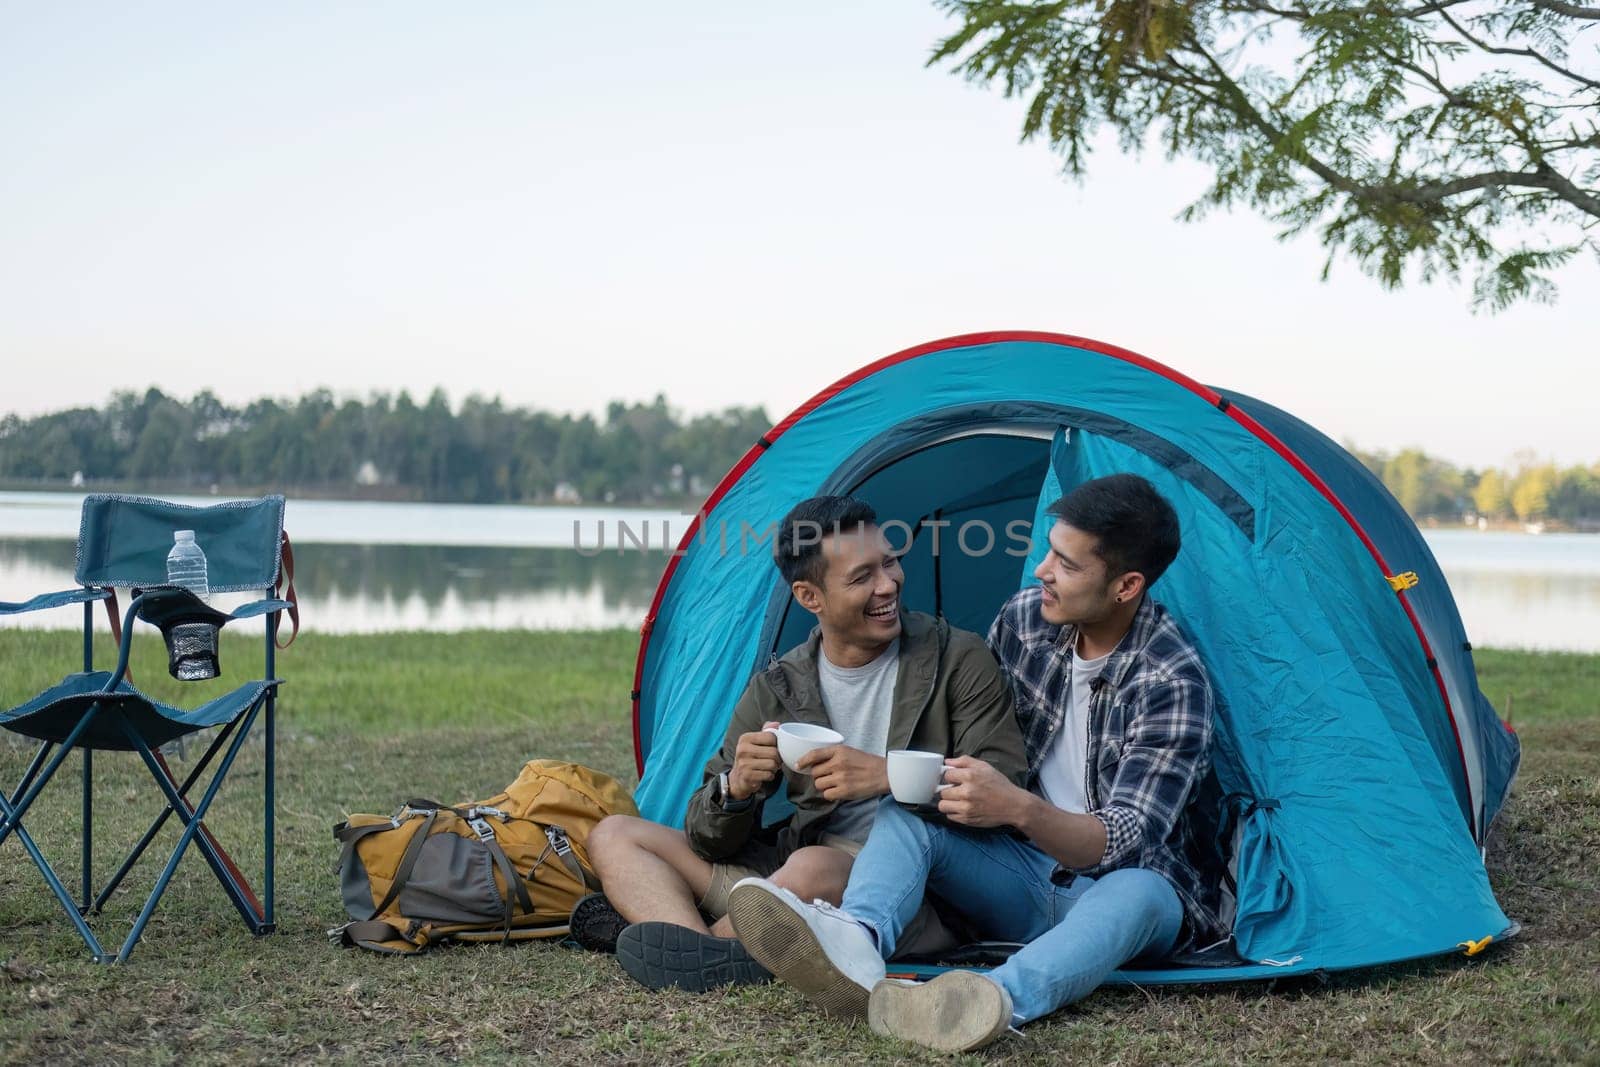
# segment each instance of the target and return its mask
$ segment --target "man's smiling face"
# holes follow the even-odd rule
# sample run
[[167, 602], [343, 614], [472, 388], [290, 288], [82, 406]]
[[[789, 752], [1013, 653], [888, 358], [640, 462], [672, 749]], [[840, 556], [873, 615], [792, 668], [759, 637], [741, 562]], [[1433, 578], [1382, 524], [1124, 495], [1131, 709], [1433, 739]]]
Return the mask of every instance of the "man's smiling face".
[[816, 592], [812, 603], [805, 605], [817, 616], [825, 635], [836, 644], [861, 648], [882, 647], [899, 636], [901, 630], [900, 595], [904, 577], [899, 560], [878, 526], [870, 524], [824, 537], [819, 547], [826, 563], [821, 584], [803, 583]]

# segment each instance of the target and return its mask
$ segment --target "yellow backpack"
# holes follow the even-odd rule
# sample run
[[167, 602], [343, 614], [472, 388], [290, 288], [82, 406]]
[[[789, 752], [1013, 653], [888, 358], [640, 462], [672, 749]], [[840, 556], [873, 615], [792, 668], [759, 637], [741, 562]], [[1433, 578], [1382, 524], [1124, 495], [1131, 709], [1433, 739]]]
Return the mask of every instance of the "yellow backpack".
[[504, 792], [480, 802], [451, 806], [427, 800], [409, 800], [392, 816], [354, 815], [333, 829], [343, 846], [340, 863], [342, 897], [352, 921], [328, 932], [343, 944], [391, 954], [416, 954], [442, 941], [508, 941], [565, 936], [572, 906], [585, 894], [600, 888], [587, 854], [587, 835], [600, 820], [611, 814], [638, 815], [629, 793], [611, 777], [583, 766], [552, 760], [533, 760]]

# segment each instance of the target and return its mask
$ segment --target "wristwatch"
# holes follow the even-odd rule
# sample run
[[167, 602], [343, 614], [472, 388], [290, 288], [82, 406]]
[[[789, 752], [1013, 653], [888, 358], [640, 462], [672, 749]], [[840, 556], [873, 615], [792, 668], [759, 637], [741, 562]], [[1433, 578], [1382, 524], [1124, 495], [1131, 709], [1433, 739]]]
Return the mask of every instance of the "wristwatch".
[[738, 799], [732, 797], [730, 783], [729, 772], [725, 770], [719, 773], [712, 786], [711, 800], [716, 807], [725, 812], [736, 813], [749, 809], [754, 804], [754, 796]]

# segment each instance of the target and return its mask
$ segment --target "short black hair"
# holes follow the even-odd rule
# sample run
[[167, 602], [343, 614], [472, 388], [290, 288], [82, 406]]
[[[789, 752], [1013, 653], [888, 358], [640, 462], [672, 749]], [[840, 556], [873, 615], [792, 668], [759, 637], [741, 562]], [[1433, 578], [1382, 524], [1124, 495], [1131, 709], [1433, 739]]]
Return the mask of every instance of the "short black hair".
[[1144, 477], [1123, 473], [1086, 481], [1049, 506], [1047, 513], [1096, 539], [1096, 551], [1113, 577], [1135, 570], [1143, 575], [1148, 589], [1166, 570], [1179, 552], [1181, 540], [1178, 516], [1169, 502]]
[[774, 547], [775, 561], [786, 583], [804, 580], [822, 586], [827, 563], [821, 552], [821, 542], [825, 536], [853, 530], [876, 523], [876, 512], [868, 503], [852, 497], [831, 495], [808, 498], [795, 505], [781, 520]]

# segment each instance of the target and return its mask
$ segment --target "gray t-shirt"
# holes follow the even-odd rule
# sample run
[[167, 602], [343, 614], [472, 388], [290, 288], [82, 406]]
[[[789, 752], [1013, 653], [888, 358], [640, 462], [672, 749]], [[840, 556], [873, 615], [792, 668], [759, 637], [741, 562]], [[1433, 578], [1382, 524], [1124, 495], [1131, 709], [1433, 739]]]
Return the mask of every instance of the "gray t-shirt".
[[[898, 670], [899, 642], [897, 638], [874, 660], [860, 667], [844, 668], [832, 664], [820, 650], [818, 656], [819, 678], [824, 706], [832, 727], [844, 736], [844, 745], [881, 757], [885, 754]], [[879, 799], [874, 797], [839, 804], [826, 824], [826, 832], [864, 842], [871, 827]]]

